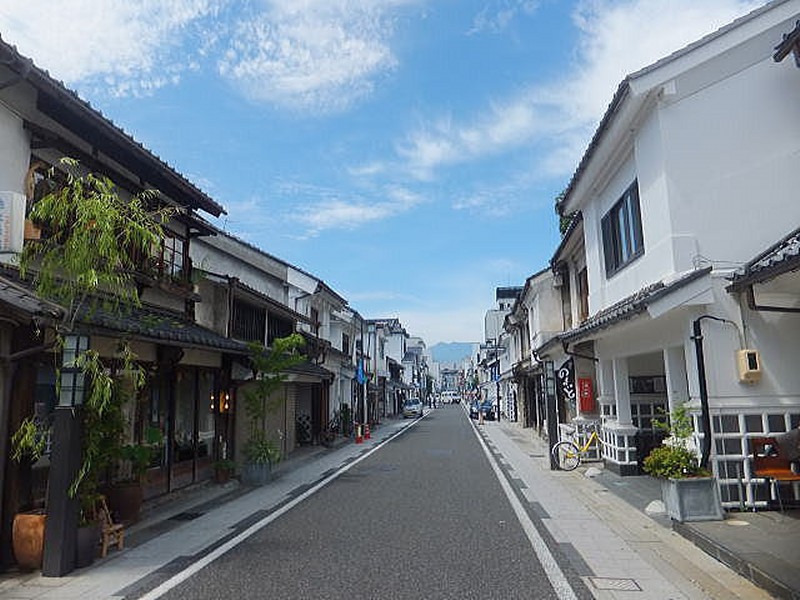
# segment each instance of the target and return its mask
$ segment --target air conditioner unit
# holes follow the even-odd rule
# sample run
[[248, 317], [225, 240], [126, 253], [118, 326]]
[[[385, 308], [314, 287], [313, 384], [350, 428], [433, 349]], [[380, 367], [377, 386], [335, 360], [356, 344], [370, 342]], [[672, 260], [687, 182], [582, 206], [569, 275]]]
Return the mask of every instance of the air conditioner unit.
[[747, 383], [757, 383], [761, 378], [761, 362], [759, 352], [753, 349], [744, 349], [737, 351], [737, 363], [740, 382]]

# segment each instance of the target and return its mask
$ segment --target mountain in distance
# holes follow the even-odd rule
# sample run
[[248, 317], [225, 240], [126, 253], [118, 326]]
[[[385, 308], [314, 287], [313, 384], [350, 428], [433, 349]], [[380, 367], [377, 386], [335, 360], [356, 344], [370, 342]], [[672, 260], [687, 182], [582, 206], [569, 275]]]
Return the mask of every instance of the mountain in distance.
[[441, 364], [459, 364], [473, 353], [477, 344], [476, 342], [441, 342], [429, 347], [433, 360]]

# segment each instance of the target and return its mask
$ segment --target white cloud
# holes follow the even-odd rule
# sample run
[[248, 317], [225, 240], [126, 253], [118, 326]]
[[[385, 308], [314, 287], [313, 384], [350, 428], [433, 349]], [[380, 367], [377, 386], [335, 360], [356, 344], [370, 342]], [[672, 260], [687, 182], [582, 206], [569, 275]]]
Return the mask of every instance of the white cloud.
[[393, 32], [393, 10], [410, 0], [307, 0], [292, 2], [280, 0], [266, 0], [266, 11], [239, 19], [235, 26], [232, 41], [219, 62], [220, 73], [232, 81], [254, 100], [270, 102], [288, 109], [326, 113], [342, 111], [372, 92], [376, 79], [396, 68], [397, 61], [389, 45]]
[[450, 116], [412, 132], [405, 139], [396, 145], [396, 150], [410, 174], [421, 180], [430, 179], [439, 167], [459, 164], [501, 153], [530, 143], [538, 138], [560, 132], [563, 128], [558, 121], [550, 118], [548, 106], [538, 106], [529, 93], [504, 103], [495, 103], [489, 106], [487, 114], [478, 118], [475, 122], [461, 125], [454, 124]]
[[548, 158], [534, 167], [544, 177], [568, 175], [574, 169], [587, 142], [609, 103], [617, 86], [625, 76], [671, 53], [728, 23], [756, 7], [763, 2], [735, 0], [628, 0], [624, 1], [586, 0], [580, 3], [573, 15], [581, 36], [571, 72], [561, 80], [534, 86], [502, 102], [494, 101], [472, 121], [457, 123], [448, 115], [418, 128], [397, 144], [396, 151], [410, 175], [422, 180], [430, 180], [440, 168], [471, 162], [528, 146], [540, 145], [546, 149]]
[[468, 33], [472, 34], [488, 32], [489, 33], [500, 33], [504, 31], [515, 18], [521, 14], [526, 15], [531, 15], [535, 12], [539, 5], [539, 0], [492, 0], [480, 10], [473, 20], [473, 25]]
[[249, 3], [223, 0], [4, 0], [0, 4], [0, 30], [5, 38], [57, 78], [91, 92], [94, 97], [105, 95], [142, 95], [179, 82], [182, 72], [200, 69], [206, 63], [214, 64], [219, 73], [254, 101], [266, 102], [296, 111], [326, 113], [344, 110], [370, 93], [380, 77], [390, 72], [398, 63], [389, 45], [393, 32], [394, 18], [402, 7], [423, 0], [261, 0]]
[[305, 237], [314, 237], [324, 230], [339, 229], [354, 229], [368, 223], [380, 221], [407, 212], [423, 202], [423, 197], [401, 186], [387, 186], [380, 195], [380, 200], [348, 196], [334, 191], [308, 186], [299, 186], [293, 193], [298, 196], [304, 196], [307, 201], [308, 195], [315, 195], [320, 199], [309, 202], [297, 203], [286, 218], [299, 223], [305, 228]]
[[148, 93], [155, 89], [176, 83], [182, 71], [197, 67], [193, 60], [181, 50], [180, 46], [192, 32], [190, 27], [203, 18], [216, 13], [221, 0], [140, 0], [134, 3], [127, 0], [4, 0], [0, 6], [0, 29], [7, 41], [16, 45], [23, 54], [33, 57], [38, 66], [46, 69], [55, 77], [72, 85], [81, 83], [90, 88], [103, 88], [107, 93], [124, 95]]

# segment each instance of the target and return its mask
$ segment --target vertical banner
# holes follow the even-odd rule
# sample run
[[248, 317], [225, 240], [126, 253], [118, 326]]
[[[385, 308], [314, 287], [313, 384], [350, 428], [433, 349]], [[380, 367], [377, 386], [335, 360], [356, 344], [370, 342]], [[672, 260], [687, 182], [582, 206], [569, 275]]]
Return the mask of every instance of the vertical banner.
[[576, 403], [576, 392], [574, 366], [574, 360], [571, 356], [561, 366], [556, 373], [557, 389], [558, 396], [561, 401], [567, 403], [570, 408], [574, 411]]

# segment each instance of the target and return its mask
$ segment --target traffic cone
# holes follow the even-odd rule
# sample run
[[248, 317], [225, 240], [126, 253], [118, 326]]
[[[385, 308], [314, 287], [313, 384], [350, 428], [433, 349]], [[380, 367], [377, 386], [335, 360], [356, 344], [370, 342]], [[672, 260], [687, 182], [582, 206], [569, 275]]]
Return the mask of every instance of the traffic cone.
[[366, 440], [371, 439], [370, 429], [369, 424], [365, 424], [364, 427], [364, 439]]
[[363, 443], [362, 431], [362, 427], [359, 423], [356, 426], [356, 432], [355, 443], [358, 444]]

